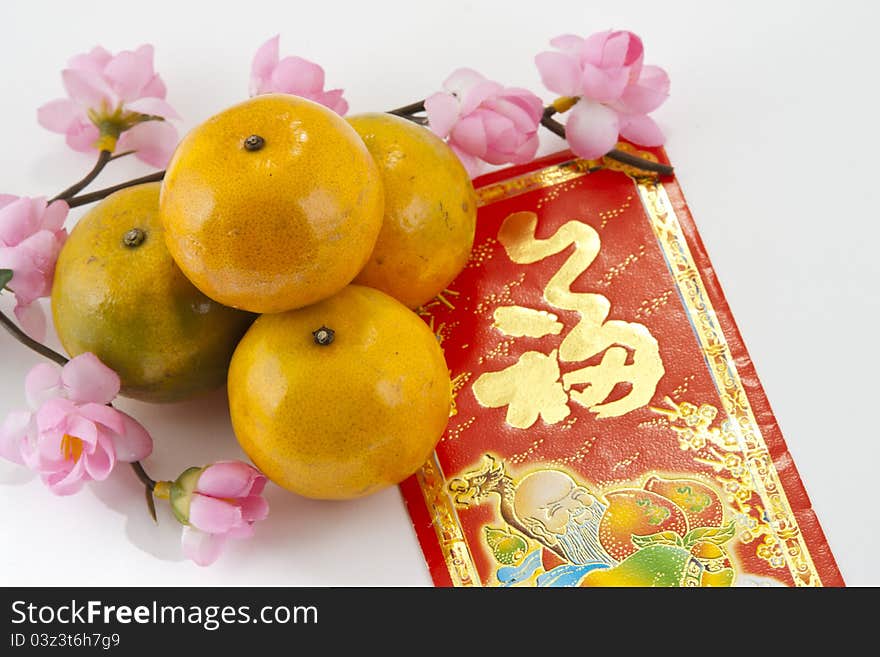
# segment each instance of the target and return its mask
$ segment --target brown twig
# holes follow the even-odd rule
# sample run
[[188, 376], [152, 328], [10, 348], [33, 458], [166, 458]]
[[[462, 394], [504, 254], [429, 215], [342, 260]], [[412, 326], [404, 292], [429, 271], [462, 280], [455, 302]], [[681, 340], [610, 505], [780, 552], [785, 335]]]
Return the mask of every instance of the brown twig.
[[146, 472], [140, 462], [137, 461], [130, 464], [132, 469], [145, 488], [145, 497], [150, 515], [154, 523], [158, 523], [153, 493], [156, 483]]
[[113, 158], [111, 151], [106, 150], [102, 150], [99, 154], [98, 158], [95, 164], [88, 174], [79, 181], [64, 190], [51, 199], [49, 203], [60, 200], [66, 200], [71, 198], [90, 184]]
[[114, 154], [110, 159], [110, 161], [113, 161], [127, 156], [136, 153], [136, 150], [127, 150], [129, 151], [125, 151]]
[[424, 100], [422, 100], [388, 111], [388, 113], [408, 118], [417, 113], [424, 112], [425, 110]]
[[[613, 149], [604, 156], [630, 166], [668, 176], [673, 175], [674, 171], [673, 167], [664, 164], [651, 161], [617, 149]], [[558, 136], [564, 139], [566, 139], [565, 126], [552, 118], [558, 111], [552, 106], [547, 106], [542, 114], [541, 124], [546, 128]]]
[[141, 463], [136, 461], [130, 464], [141, 483], [152, 492], [155, 487], [156, 483], [145, 471]]
[[103, 199], [113, 193], [136, 185], [160, 181], [164, 178], [165, 172], [164, 170], [109, 187], [87, 194], [73, 197], [67, 201], [68, 205], [72, 208], [92, 203]]
[[0, 311], [0, 323], [13, 337], [26, 346], [37, 353], [63, 366], [68, 362], [67, 358], [61, 354], [42, 344], [33, 339], [25, 333], [7, 316]]

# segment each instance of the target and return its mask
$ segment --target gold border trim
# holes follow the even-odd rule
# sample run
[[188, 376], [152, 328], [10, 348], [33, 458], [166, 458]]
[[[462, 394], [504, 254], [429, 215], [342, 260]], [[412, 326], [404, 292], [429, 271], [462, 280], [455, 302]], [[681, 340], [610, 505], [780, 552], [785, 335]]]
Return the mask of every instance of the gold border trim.
[[592, 160], [574, 159], [496, 183], [482, 187], [477, 190], [477, 206], [479, 207], [551, 186], [564, 183], [587, 174], [602, 167], [600, 161]]
[[698, 339], [724, 409], [736, 434], [744, 460], [748, 463], [755, 489], [763, 503], [773, 535], [782, 547], [783, 554], [795, 584], [799, 586], [821, 586], [821, 580], [802, 535], [750, 404], [729, 347], [670, 200], [662, 184], [650, 182], [637, 182], [636, 186], [676, 287]]
[[482, 583], [467, 542], [454, 504], [448, 493], [446, 479], [435, 451], [431, 457], [417, 473], [417, 478], [424, 497], [440, 548], [452, 581], [453, 586], [480, 587]]
[[[705, 356], [708, 368], [726, 412], [736, 430], [742, 453], [749, 465], [755, 488], [767, 511], [774, 536], [782, 546], [787, 565], [797, 586], [822, 586], [821, 581], [769, 453], [708, 294], [671, 203], [661, 183], [633, 179], [647, 216], [666, 260], [667, 266]], [[458, 513], [447, 491], [447, 483], [435, 451], [427, 463], [418, 471], [417, 476], [452, 583], [456, 586], [482, 586], [481, 580], [463, 533]], [[601, 163], [591, 160], [571, 160], [477, 189], [478, 207], [576, 179], [602, 167]]]

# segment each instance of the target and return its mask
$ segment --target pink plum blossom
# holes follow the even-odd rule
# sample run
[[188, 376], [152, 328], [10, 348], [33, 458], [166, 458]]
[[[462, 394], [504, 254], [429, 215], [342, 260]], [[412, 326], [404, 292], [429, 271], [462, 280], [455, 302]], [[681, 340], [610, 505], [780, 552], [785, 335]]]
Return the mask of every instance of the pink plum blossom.
[[38, 340], [42, 340], [45, 333], [45, 318], [41, 309], [35, 301], [50, 294], [57, 257], [67, 237], [67, 232], [63, 227], [69, 208], [64, 201], [47, 202], [45, 198], [31, 198], [0, 194], [0, 269], [12, 270], [13, 277], [6, 287], [16, 295], [15, 314], [27, 333]]
[[153, 69], [154, 50], [152, 45], [143, 45], [133, 51], [123, 51], [114, 55], [98, 45], [89, 52], [73, 57], [62, 72], [62, 78], [68, 97], [52, 101], [38, 108], [38, 122], [47, 129], [65, 135], [67, 144], [76, 151], [89, 152], [104, 150], [136, 151], [137, 157], [149, 164], [158, 167], [164, 167], [178, 142], [177, 129], [167, 121], [180, 117], [165, 100], [166, 88], [161, 78]]
[[146, 457], [152, 450], [152, 441], [146, 430], [130, 416], [108, 405], [120, 391], [119, 376], [91, 353], [84, 353], [72, 359], [62, 368], [47, 364], [36, 365], [26, 377], [25, 387], [27, 400], [31, 410], [11, 412], [0, 427], [0, 456], [38, 472], [49, 489], [58, 496], [76, 493], [89, 480], [105, 480], [117, 462], [134, 462]]
[[343, 97], [344, 89], [332, 89], [324, 92], [325, 76], [323, 68], [317, 64], [294, 55], [279, 59], [279, 34], [264, 43], [257, 51], [252, 62], [250, 89], [250, 96], [272, 93], [282, 93], [296, 95], [313, 101], [325, 106], [340, 115], [345, 115], [349, 107], [347, 102]]
[[184, 555], [200, 566], [210, 565], [218, 558], [228, 538], [249, 538], [254, 533], [254, 523], [267, 517], [269, 508], [266, 500], [261, 496], [267, 478], [250, 465], [239, 461], [221, 461], [203, 468], [190, 468], [170, 485], [170, 498], [175, 515], [184, 525], [182, 543]]
[[426, 98], [425, 105], [430, 127], [435, 134], [446, 140], [459, 157], [472, 177], [478, 173], [481, 160], [491, 164], [514, 163], [526, 163], [534, 157], [539, 144], [537, 132], [543, 110], [542, 101], [528, 90], [517, 88], [506, 88], [471, 69], [462, 68], [453, 72], [443, 84], [443, 90]]
[[572, 109], [566, 125], [566, 137], [572, 150], [584, 159], [600, 157], [615, 147], [619, 135], [635, 143], [645, 146], [660, 146], [665, 140], [663, 133], [648, 113], [658, 108], [669, 97], [669, 77], [661, 67], [643, 65], [643, 44], [638, 36], [628, 31], [608, 31], [594, 34], [584, 39], [573, 35], [561, 35], [550, 42], [558, 51], [541, 52], [535, 60], [544, 85], [550, 90], [562, 96], [580, 98]]

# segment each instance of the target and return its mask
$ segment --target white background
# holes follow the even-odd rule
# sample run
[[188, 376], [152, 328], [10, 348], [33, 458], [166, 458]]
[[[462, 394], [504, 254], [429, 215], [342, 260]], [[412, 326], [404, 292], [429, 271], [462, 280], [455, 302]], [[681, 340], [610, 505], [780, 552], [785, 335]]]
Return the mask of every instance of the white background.
[[[866, 2], [550, 2], [257, 2], [38, 3], [4, 1], [0, 6], [0, 141], [0, 192], [50, 196], [77, 179], [91, 166], [92, 158], [66, 150], [62, 139], [36, 124], [36, 107], [63, 94], [59, 73], [68, 58], [99, 43], [113, 51], [155, 43], [156, 63], [186, 129], [246, 96], [251, 55], [264, 40], [281, 31], [283, 53], [309, 58], [325, 67], [329, 87], [344, 86], [353, 112], [394, 108], [430, 94], [454, 68], [467, 65], [511, 86], [525, 86], [544, 96], [532, 58], [555, 34], [629, 28], [644, 37], [647, 62], [664, 66], [672, 77], [672, 97], [655, 115], [668, 135], [667, 148], [744, 338], [846, 581], [852, 585], [880, 585], [875, 551], [878, 538], [878, 326], [878, 177], [877, 4]], [[311, 502], [270, 486], [271, 514], [251, 541], [234, 544], [214, 566], [204, 569], [181, 559], [178, 526], [162, 503], [158, 528], [148, 520], [139, 485], [126, 467], [73, 497], [55, 498], [31, 474], [3, 462], [0, 473], [0, 585], [274, 584], [283, 585], [427, 585], [431, 583], [399, 493], [395, 488], [353, 503]], [[241, 455], [230, 428], [223, 392], [195, 402], [159, 407], [127, 401], [120, 404], [152, 430], [157, 448], [146, 464], [155, 477], [171, 478], [188, 466]], [[0, 415], [23, 404], [23, 377], [38, 357], [0, 334]], [[148, 172], [130, 159], [112, 164], [99, 186]], [[562, 143], [546, 133], [541, 153], [557, 151]]]

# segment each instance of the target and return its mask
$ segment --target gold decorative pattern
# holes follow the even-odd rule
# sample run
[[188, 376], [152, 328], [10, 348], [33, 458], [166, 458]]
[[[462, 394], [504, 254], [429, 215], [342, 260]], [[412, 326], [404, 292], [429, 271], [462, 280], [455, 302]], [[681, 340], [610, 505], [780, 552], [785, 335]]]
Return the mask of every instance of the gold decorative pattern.
[[[532, 191], [572, 181], [599, 168], [617, 169], [631, 176], [706, 358], [722, 404], [729, 420], [714, 438], [727, 449], [721, 450], [710, 444], [707, 448], [719, 461], [694, 458], [714, 467], [717, 473], [725, 469], [733, 478], [716, 477], [729, 494], [744, 501], [754, 493], [759, 496], [768, 520], [765, 524], [752, 516], [745, 517], [754, 526], [746, 527], [749, 536], [758, 543], [756, 553], [773, 567], [787, 566], [798, 586], [821, 586], [821, 581], [799, 528], [747, 397], [732, 356], [672, 205], [662, 185], [643, 172], [610, 161], [573, 160], [477, 189], [479, 207]], [[435, 453], [416, 474], [453, 584], [457, 586], [481, 586], [481, 581], [462, 531], [456, 508], [448, 494], [447, 483]], [[679, 434], [679, 440], [694, 440], [694, 445], [682, 444], [682, 449], [697, 449], [706, 446], [703, 436]], [[686, 390], [685, 381], [679, 389]]]
[[476, 417], [471, 416], [467, 420], [459, 421], [455, 428], [447, 430], [447, 431], [441, 439], [441, 441], [452, 441], [457, 439], [467, 431], [476, 421]]
[[478, 357], [478, 364], [482, 365], [485, 363], [498, 358], [505, 358], [510, 354], [510, 349], [516, 341], [513, 337], [503, 339], [492, 348], [487, 350], [486, 352]]
[[640, 245], [637, 253], [630, 254], [619, 264], [610, 268], [597, 283], [606, 287], [610, 286], [613, 281], [627, 270], [629, 266], [635, 263], [644, 255], [646, 250], [644, 245]]
[[478, 268], [482, 266], [487, 262], [493, 258], [495, 245], [497, 244], [497, 240], [491, 237], [480, 243], [473, 246], [467, 263], [465, 268]]
[[575, 159], [535, 171], [494, 184], [485, 186], [477, 190], [477, 203], [478, 207], [533, 191], [567, 182], [578, 178], [602, 167], [600, 161]]
[[779, 544], [766, 517], [763, 502], [752, 503], [756, 492], [752, 474], [740, 450], [740, 443], [735, 431], [731, 427], [733, 421], [724, 414], [719, 426], [712, 426], [720, 413], [714, 405], [704, 403], [698, 406], [688, 402], [677, 403], [668, 397], [664, 400], [667, 407], [651, 409], [661, 415], [663, 425], [677, 434], [680, 448], [685, 451], [692, 451], [694, 460], [714, 469], [716, 481], [720, 483], [729, 503], [736, 511], [735, 520], [740, 529], [739, 540], [744, 544], [752, 544], [759, 538], [755, 552], [758, 557], [764, 559], [772, 568], [786, 568], [787, 564], [780, 551], [773, 547]]
[[619, 207], [604, 211], [599, 212], [598, 216], [601, 221], [599, 226], [599, 230], [604, 229], [610, 220], [613, 220], [622, 215], [630, 207], [633, 196], [628, 195], [623, 203]]
[[671, 290], [667, 290], [660, 295], [653, 298], [644, 300], [636, 311], [635, 316], [638, 319], [647, 318], [665, 306], [673, 296], [674, 292]]
[[433, 524], [438, 542], [454, 586], [481, 586], [482, 584], [460, 524], [456, 509], [447, 491], [447, 482], [435, 452], [416, 474], [427, 508]]
[[497, 305], [506, 304], [514, 305], [512, 294], [514, 289], [520, 286], [525, 279], [525, 273], [521, 272], [516, 278], [504, 284], [499, 292], [490, 293], [479, 300], [475, 308], [475, 314], [480, 315], [493, 311]]
[[532, 442], [532, 443], [526, 450], [512, 455], [504, 461], [517, 466], [533, 456], [542, 445], [546, 439], [540, 438]]
[[584, 440], [580, 447], [572, 454], [567, 456], [551, 460], [549, 464], [565, 466], [582, 461], [584, 457], [588, 454], [593, 445], [597, 441], [597, 436], [590, 436]]
[[452, 396], [450, 410], [450, 418], [458, 414], [456, 399], [458, 393], [467, 383], [471, 377], [471, 372], [465, 372], [455, 376], [451, 380]]
[[800, 586], [821, 586], [821, 581], [799, 528], [757, 422], [705, 286], [700, 276], [671, 202], [662, 184], [646, 181], [636, 182], [638, 191], [707, 361], [725, 412], [730, 420], [728, 425], [737, 442], [755, 490], [761, 499], [773, 534], [765, 537], [763, 550], [767, 559], [783, 557], [795, 583]]

